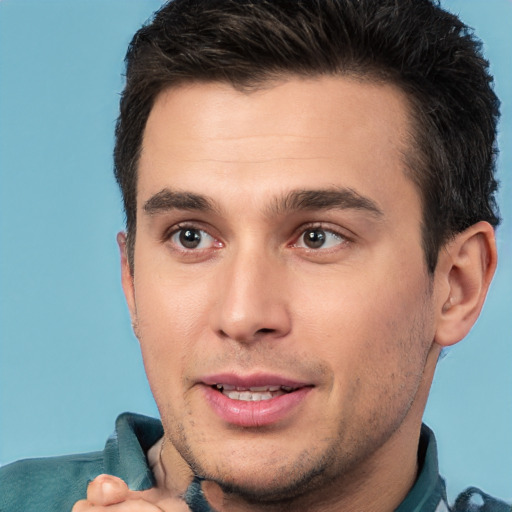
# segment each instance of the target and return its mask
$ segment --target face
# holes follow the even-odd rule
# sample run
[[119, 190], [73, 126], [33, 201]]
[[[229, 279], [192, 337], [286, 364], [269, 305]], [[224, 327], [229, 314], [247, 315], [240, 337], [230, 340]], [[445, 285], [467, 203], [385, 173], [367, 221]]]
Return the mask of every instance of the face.
[[408, 129], [407, 104], [400, 92], [391, 86], [326, 76], [315, 80], [292, 79], [248, 94], [219, 83], [194, 84], [166, 91], [158, 97], [147, 122], [140, 161], [137, 197], [137, 222], [133, 279], [124, 263], [124, 286], [149, 380], [162, 417], [168, 450], [175, 450], [198, 473], [246, 495], [270, 499], [294, 495], [314, 481], [316, 487], [369, 468], [412, 423], [419, 428], [427, 377], [425, 368], [435, 331], [431, 287], [421, 245], [421, 207], [418, 193], [406, 174], [404, 162]]

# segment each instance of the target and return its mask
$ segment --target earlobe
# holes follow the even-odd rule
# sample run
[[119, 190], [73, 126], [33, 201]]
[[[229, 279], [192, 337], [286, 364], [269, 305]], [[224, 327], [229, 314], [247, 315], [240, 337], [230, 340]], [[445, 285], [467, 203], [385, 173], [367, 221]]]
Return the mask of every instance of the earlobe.
[[133, 326], [136, 322], [136, 313], [134, 293], [134, 286], [133, 277], [127, 251], [127, 236], [125, 232], [119, 232], [117, 235], [117, 241], [120, 252], [121, 276], [122, 286], [129, 310]]
[[440, 291], [438, 299], [438, 317], [435, 341], [438, 345], [445, 347], [455, 344], [466, 336], [478, 318], [496, 267], [497, 259], [494, 230], [490, 224], [482, 221], [471, 226], [463, 232], [458, 234], [440, 251], [436, 275], [436, 286]]

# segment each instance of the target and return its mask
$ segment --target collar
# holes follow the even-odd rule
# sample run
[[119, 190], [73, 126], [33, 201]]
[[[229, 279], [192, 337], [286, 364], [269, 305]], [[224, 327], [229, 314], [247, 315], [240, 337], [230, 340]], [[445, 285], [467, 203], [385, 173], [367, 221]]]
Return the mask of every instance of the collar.
[[449, 512], [444, 481], [439, 475], [437, 451], [437, 444], [434, 434], [430, 428], [423, 424], [421, 430], [418, 451], [418, 465], [420, 469], [418, 475], [416, 482], [404, 500], [396, 510], [395, 512]]

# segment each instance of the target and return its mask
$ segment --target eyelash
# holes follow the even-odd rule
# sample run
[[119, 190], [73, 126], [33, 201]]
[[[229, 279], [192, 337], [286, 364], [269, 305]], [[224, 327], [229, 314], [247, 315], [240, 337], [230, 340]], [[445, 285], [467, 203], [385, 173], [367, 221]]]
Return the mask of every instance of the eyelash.
[[[181, 232], [188, 230], [198, 231], [204, 233], [215, 241], [219, 244], [219, 249], [222, 245], [221, 242], [218, 242], [217, 238], [209, 233], [209, 230], [203, 226], [199, 226], [192, 223], [186, 223], [182, 224], [178, 224], [173, 226], [165, 232], [162, 238], [162, 242], [170, 242], [174, 236]], [[177, 244], [172, 244], [174, 245], [173, 249], [182, 253], [189, 254], [193, 252], [197, 253], [206, 249], [191, 249], [177, 246]]]
[[[296, 234], [293, 238], [294, 242], [288, 245], [312, 253], [330, 253], [336, 251], [341, 246], [345, 246], [353, 241], [353, 237], [349, 236], [344, 232], [339, 229], [334, 229], [321, 223], [314, 223], [307, 225], [302, 225], [296, 232]], [[318, 248], [298, 247], [297, 244], [303, 238], [307, 231], [313, 231], [316, 230], [320, 230], [326, 233], [328, 233], [341, 240], [340, 243], [335, 245], [337, 247], [327, 248], [322, 247]]]
[[[297, 229], [292, 237], [293, 242], [287, 244], [287, 247], [294, 247], [302, 251], [310, 253], [323, 254], [335, 252], [341, 246], [343, 247], [353, 242], [353, 237], [349, 236], [339, 230], [328, 227], [321, 223], [314, 223], [307, 225], [303, 225]], [[313, 231], [320, 230], [330, 234], [339, 239], [341, 242], [334, 247], [322, 248], [301, 247], [297, 245], [299, 241], [305, 235], [307, 231]], [[188, 230], [203, 232], [217, 244], [216, 249], [222, 248], [224, 244], [218, 240], [218, 238], [210, 234], [208, 229], [203, 226], [196, 225], [191, 223], [178, 224], [173, 226], [165, 232], [162, 238], [162, 242], [170, 242], [174, 236], [181, 232]], [[204, 249], [186, 248], [174, 243], [172, 249], [185, 255], [198, 255], [210, 248]]]

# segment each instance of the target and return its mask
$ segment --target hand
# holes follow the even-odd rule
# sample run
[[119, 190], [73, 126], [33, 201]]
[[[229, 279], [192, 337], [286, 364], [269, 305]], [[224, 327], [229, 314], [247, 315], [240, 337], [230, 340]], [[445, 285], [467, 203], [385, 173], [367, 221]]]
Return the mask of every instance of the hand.
[[103, 474], [98, 476], [88, 485], [87, 492], [87, 499], [76, 502], [71, 512], [181, 512], [190, 511], [185, 502], [180, 499], [176, 498], [165, 497], [163, 493], [155, 488], [144, 491], [131, 491], [123, 480], [115, 476]]

